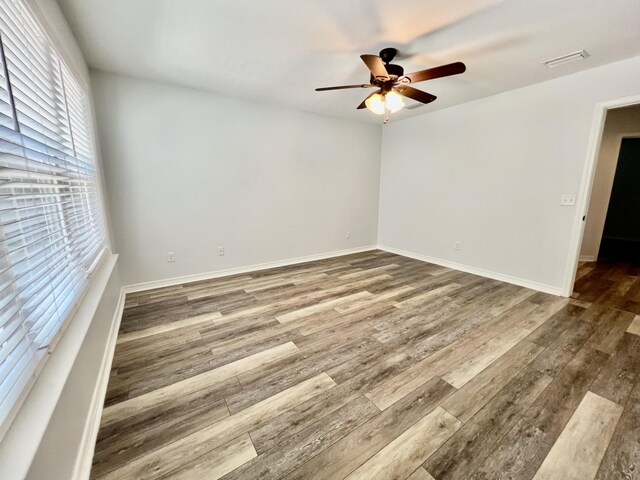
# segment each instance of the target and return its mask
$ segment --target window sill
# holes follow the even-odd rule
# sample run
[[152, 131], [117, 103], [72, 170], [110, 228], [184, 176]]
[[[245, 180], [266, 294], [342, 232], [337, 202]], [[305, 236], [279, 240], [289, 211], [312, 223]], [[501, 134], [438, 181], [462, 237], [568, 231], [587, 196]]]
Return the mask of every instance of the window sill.
[[48, 359], [16, 416], [0, 445], [0, 478], [10, 480], [25, 478], [65, 384], [94, 316], [117, 261], [117, 255], [107, 255], [103, 263], [96, 272], [84, 298], [68, 325], [57, 346]]

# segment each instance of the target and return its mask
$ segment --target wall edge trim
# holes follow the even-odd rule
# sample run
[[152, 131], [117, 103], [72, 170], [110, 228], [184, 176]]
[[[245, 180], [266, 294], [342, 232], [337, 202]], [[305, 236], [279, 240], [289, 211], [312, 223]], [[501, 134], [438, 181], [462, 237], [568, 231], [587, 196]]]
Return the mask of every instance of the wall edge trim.
[[377, 245], [370, 245], [365, 246], [298, 257], [257, 264], [253, 264], [245, 266], [196, 274], [170, 278], [161, 280], [125, 285], [123, 288], [125, 294], [178, 285], [184, 283], [206, 280], [273, 268], [292, 265], [353, 254], [358, 253], [375, 250]]
[[378, 249], [403, 256], [430, 263], [450, 268], [456, 270], [517, 285], [534, 290], [559, 296], [564, 296], [561, 287], [544, 284], [537, 282], [472, 266], [457, 263], [397, 248], [384, 245], [378, 245]]
[[106, 396], [111, 367], [113, 361], [116, 343], [125, 305], [125, 295], [124, 287], [121, 287], [117, 306], [112, 319], [107, 342], [93, 394], [80, 445], [79, 452], [73, 472], [73, 479], [80, 480], [89, 479], [103, 408], [104, 400]]

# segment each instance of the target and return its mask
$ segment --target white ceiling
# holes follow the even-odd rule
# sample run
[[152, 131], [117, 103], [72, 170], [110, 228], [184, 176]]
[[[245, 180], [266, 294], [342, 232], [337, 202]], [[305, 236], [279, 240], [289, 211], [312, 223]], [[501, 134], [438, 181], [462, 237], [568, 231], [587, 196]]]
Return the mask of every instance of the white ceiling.
[[[395, 118], [423, 113], [640, 54], [640, 0], [204, 0], [59, 0], [91, 67], [296, 108], [302, 110], [380, 123], [380, 116], [354, 109], [370, 91], [354, 90], [315, 92], [315, 87], [368, 82], [368, 71], [359, 58], [360, 53], [377, 53], [382, 47], [395, 46], [404, 56], [395, 60], [409, 72], [461, 60], [468, 66], [465, 74], [414, 85], [440, 97], [434, 103], [412, 110], [403, 110]], [[541, 61], [585, 48], [590, 58], [551, 69], [541, 65]]]

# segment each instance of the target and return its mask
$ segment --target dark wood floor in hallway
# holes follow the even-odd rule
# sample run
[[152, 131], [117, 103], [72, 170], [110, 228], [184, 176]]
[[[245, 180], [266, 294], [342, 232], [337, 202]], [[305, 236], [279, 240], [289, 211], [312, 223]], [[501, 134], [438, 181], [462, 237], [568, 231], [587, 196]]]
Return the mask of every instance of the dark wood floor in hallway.
[[602, 262], [581, 262], [578, 268], [573, 297], [586, 301], [621, 310], [640, 314], [640, 265], [616, 262], [600, 261]]
[[[561, 298], [377, 250], [297, 265], [147, 291], [127, 296], [93, 463], [92, 479], [410, 479], [640, 479], [640, 318], [635, 310], [624, 311], [616, 297], [638, 303], [639, 284], [626, 277], [581, 265], [578, 281], [589, 285], [573, 299]], [[607, 281], [607, 288], [597, 286], [599, 278]]]

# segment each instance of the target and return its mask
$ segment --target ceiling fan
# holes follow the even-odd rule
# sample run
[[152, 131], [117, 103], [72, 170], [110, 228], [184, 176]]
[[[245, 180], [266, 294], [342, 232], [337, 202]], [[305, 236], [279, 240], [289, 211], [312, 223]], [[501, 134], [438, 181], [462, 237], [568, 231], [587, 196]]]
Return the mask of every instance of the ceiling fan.
[[389, 112], [395, 112], [404, 107], [403, 97], [407, 97], [425, 104], [432, 102], [438, 97], [410, 86], [411, 84], [429, 80], [463, 73], [467, 68], [461, 61], [412, 73], [405, 75], [402, 66], [390, 63], [398, 52], [396, 48], [386, 48], [381, 50], [379, 56], [368, 54], [360, 55], [362, 59], [370, 71], [370, 83], [363, 84], [316, 88], [316, 91], [338, 90], [356, 88], [379, 88], [376, 92], [369, 95], [356, 109], [362, 109], [367, 108], [377, 114], [384, 115], [384, 123], [387, 123]]

